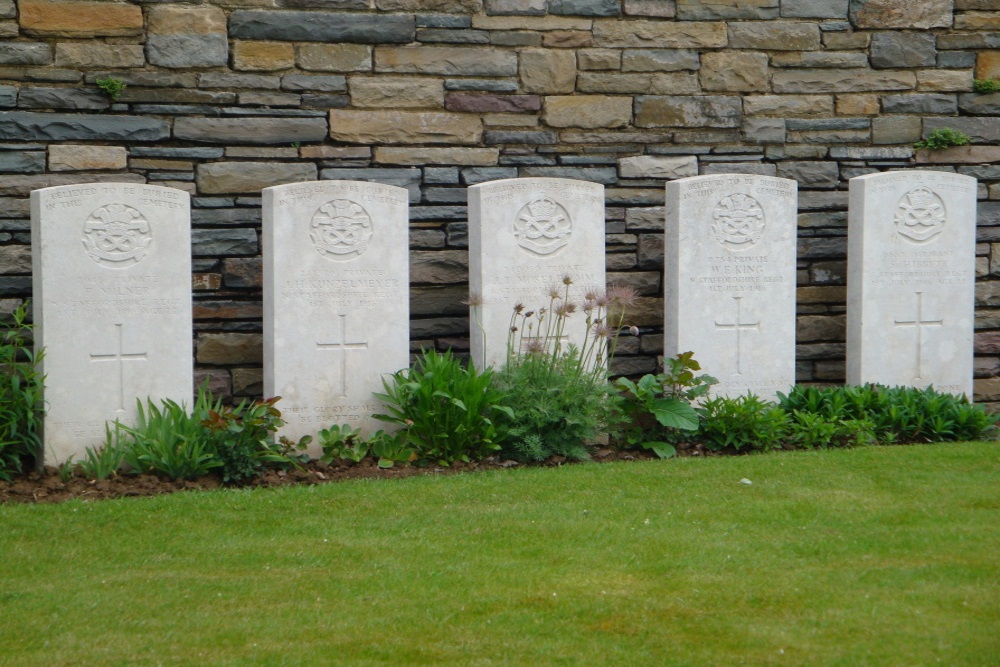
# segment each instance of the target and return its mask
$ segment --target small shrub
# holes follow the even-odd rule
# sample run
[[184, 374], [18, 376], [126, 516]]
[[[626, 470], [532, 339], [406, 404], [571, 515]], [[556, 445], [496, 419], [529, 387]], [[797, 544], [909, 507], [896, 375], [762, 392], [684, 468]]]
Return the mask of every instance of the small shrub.
[[[548, 307], [532, 311], [519, 304], [514, 306], [508, 338], [506, 364], [496, 375], [496, 384], [514, 414], [503, 421], [509, 435], [502, 452], [505, 456], [521, 461], [541, 461], [555, 455], [577, 460], [589, 458], [588, 441], [593, 441], [599, 433], [616, 431], [621, 421], [620, 396], [607, 383], [606, 374], [614, 355], [627, 308], [635, 303], [636, 293], [630, 287], [610, 286], [604, 295], [590, 289], [578, 305], [570, 299], [571, 277], [565, 276], [560, 286], [550, 288]], [[587, 334], [582, 349], [563, 342], [569, 317], [579, 310], [585, 314], [582, 323]]]
[[503, 404], [503, 394], [493, 386], [493, 373], [491, 369], [480, 371], [472, 366], [464, 367], [449, 351], [442, 353], [426, 349], [411, 369], [400, 371], [383, 380], [384, 392], [374, 395], [385, 403], [388, 413], [374, 415], [377, 419], [399, 425], [418, 461], [449, 465], [453, 462], [485, 458], [499, 450], [504, 434], [493, 421], [500, 414], [510, 415], [510, 409]]
[[619, 378], [615, 385], [622, 392], [624, 399], [624, 408], [628, 421], [624, 436], [625, 444], [650, 449], [662, 458], [667, 458], [677, 453], [672, 443], [699, 428], [699, 416], [692, 403], [706, 396], [710, 387], [718, 381], [710, 375], [695, 375], [701, 368], [690, 351], [664, 360], [664, 371], [657, 375], [646, 374], [637, 383], [625, 378]]
[[31, 333], [33, 326], [27, 322], [28, 305], [24, 303], [11, 314], [10, 327], [3, 329], [0, 339], [0, 479], [10, 479], [11, 475], [21, 472], [39, 459], [41, 451], [40, 429], [43, 409], [43, 386], [44, 378], [37, 368], [43, 355], [40, 351], [36, 356], [31, 347]]
[[215, 449], [209, 441], [208, 433], [202, 426], [199, 419], [193, 416], [181, 405], [169, 399], [163, 399], [159, 407], [150, 399], [144, 409], [142, 402], [137, 400], [138, 415], [134, 426], [118, 425], [125, 438], [124, 462], [135, 472], [155, 472], [166, 476], [173, 480], [191, 480], [206, 474], [215, 468], [221, 467], [223, 463], [216, 455]]
[[395, 433], [389, 433], [379, 430], [370, 437], [368, 444], [371, 452], [376, 459], [379, 468], [391, 468], [396, 463], [408, 463], [418, 459], [417, 450], [410, 444], [407, 431], [402, 431]]
[[95, 83], [108, 98], [113, 102], [118, 100], [127, 86], [121, 79], [109, 75], [103, 78], [96, 79]]
[[940, 128], [932, 131], [928, 134], [926, 138], [915, 143], [913, 147], [936, 150], [952, 147], [970, 145], [971, 139], [968, 135], [961, 131], [950, 128]]
[[779, 406], [751, 394], [737, 397], [721, 397], [705, 401], [701, 409], [704, 415], [698, 434], [705, 446], [716, 451], [727, 449], [739, 451], [745, 449], [768, 451], [784, 446], [791, 432], [792, 424], [788, 413]]
[[220, 401], [213, 401], [203, 388], [199, 393], [194, 412], [195, 418], [206, 432], [208, 442], [221, 466], [221, 472], [224, 483], [242, 483], [258, 475], [268, 465], [288, 466], [297, 464], [294, 450], [303, 450], [311, 440], [311, 436], [306, 436], [296, 443], [283, 439], [275, 440], [275, 432], [284, 425], [280, 411], [274, 406], [281, 397], [275, 397], [262, 401], [243, 401], [234, 408], [223, 408]]
[[976, 93], [985, 94], [1000, 92], [1000, 81], [993, 79], [975, 79], [973, 83], [973, 89]]
[[104, 446], [99, 448], [87, 448], [83, 459], [78, 463], [78, 467], [87, 479], [94, 480], [102, 480], [117, 474], [124, 462], [126, 453], [120, 437], [118, 427], [113, 432], [110, 425], [106, 425], [106, 434]]
[[329, 464], [339, 460], [349, 460], [355, 463], [360, 462], [368, 453], [369, 449], [368, 442], [360, 437], [361, 431], [353, 428], [348, 424], [342, 425], [333, 425], [327, 429], [321, 430], [318, 434], [318, 440], [323, 452], [320, 461]]

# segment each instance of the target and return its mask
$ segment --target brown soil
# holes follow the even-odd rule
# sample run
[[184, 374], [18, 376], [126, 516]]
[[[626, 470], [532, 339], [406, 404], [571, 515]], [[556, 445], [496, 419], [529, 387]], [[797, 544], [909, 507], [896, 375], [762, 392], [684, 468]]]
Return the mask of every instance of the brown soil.
[[[10, 481], [0, 481], [0, 502], [35, 503], [57, 503], [72, 499], [97, 500], [114, 498], [150, 496], [184, 491], [217, 489], [223, 486], [219, 475], [210, 475], [191, 481], [172, 481], [152, 474], [134, 475], [121, 475], [104, 480], [88, 480], [77, 472], [75, 476], [64, 481], [56, 468], [46, 467], [44, 471], [33, 471], [19, 476]], [[314, 460], [300, 469], [270, 470], [243, 486], [248, 487], [274, 487], [302, 484], [321, 484], [360, 478], [394, 479], [420, 475], [454, 474], [482, 470], [494, 470], [523, 466], [515, 462], [492, 458], [479, 462], [454, 464], [448, 468], [399, 465], [386, 469], [379, 468], [371, 458], [357, 464], [329, 465]], [[608, 447], [594, 451], [593, 460], [599, 462], [653, 459], [656, 455], [645, 451], [618, 451]], [[698, 445], [680, 445], [678, 455], [695, 456], [709, 454]], [[556, 457], [537, 465], [552, 467], [572, 463], [561, 457]]]

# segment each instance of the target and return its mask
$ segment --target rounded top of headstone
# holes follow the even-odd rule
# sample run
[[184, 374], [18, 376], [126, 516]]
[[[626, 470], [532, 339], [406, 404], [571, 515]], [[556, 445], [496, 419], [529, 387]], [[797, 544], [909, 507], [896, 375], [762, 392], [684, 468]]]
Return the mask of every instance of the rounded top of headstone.
[[521, 177], [515, 178], [494, 180], [476, 184], [469, 187], [469, 191], [510, 188], [515, 188], [521, 190], [543, 190], [547, 187], [564, 187], [587, 188], [592, 189], [595, 193], [599, 192], [603, 193], [604, 185], [599, 183], [584, 180], [552, 177]]

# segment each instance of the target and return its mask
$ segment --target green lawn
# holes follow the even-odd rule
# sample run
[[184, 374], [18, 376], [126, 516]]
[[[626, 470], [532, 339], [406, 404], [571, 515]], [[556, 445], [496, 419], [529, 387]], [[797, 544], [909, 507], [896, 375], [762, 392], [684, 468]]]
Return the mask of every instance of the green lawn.
[[0, 664], [60, 665], [153, 663], [634, 665], [691, 664], [985, 665], [1000, 662], [1000, 443], [961, 444], [577, 466], [255, 491], [229, 491], [50, 506], [0, 506]]

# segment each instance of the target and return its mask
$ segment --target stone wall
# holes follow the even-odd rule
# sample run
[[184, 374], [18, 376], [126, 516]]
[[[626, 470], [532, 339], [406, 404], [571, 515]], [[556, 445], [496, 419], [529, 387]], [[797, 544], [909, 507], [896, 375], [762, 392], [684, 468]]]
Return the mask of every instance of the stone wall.
[[[663, 181], [683, 176], [728, 172], [761, 173], [799, 181], [798, 380], [834, 382], [843, 380], [847, 179], [873, 171], [917, 167], [953, 170], [980, 178], [976, 354], [977, 398], [1000, 401], [1000, 226], [1000, 93], [973, 94], [973, 78], [1000, 78], [1000, 0], [226, 0], [184, 4], [161, 1], [0, 0], [0, 304], [6, 311], [30, 293], [28, 192], [46, 186], [106, 180], [155, 183], [185, 189], [193, 195], [195, 331], [197, 367], [221, 392], [252, 396], [261, 390], [260, 187], [316, 178], [369, 180], [407, 187], [411, 193], [412, 345], [467, 346], [466, 186], [487, 180], [520, 176], [556, 176], [596, 181], [606, 185], [609, 278], [633, 284], [644, 296], [632, 319], [643, 335], [623, 340], [617, 371], [635, 373], [653, 370], [661, 347]], [[932, 153], [912, 149], [912, 142], [941, 126], [971, 134], [974, 146]], [[128, 85], [118, 101], [110, 101], [95, 82], [111, 74]]]

